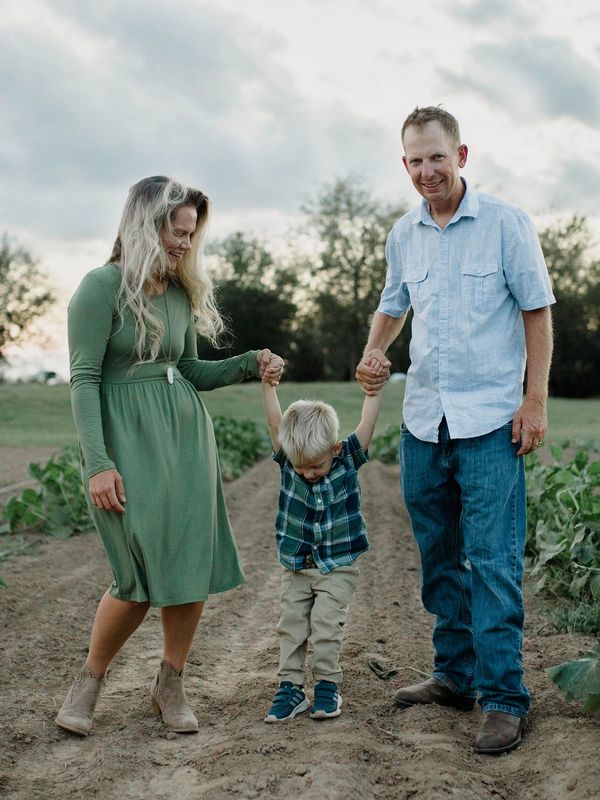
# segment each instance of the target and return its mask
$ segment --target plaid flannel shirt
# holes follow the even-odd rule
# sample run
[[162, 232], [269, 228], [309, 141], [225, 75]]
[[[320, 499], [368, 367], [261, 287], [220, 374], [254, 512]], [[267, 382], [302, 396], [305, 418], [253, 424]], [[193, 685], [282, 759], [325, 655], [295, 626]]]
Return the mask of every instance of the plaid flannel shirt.
[[282, 450], [272, 455], [281, 468], [281, 482], [279, 498], [279, 508], [276, 520], [276, 540], [280, 562], [287, 569], [297, 571], [303, 569], [306, 556], [311, 555], [320, 571], [325, 574], [340, 566], [350, 565], [363, 552], [369, 549], [366, 527], [361, 511], [360, 490], [357, 471], [368, 459], [368, 454], [363, 451], [354, 432], [343, 442], [341, 451], [333, 460], [330, 472], [312, 485], [296, 472]]

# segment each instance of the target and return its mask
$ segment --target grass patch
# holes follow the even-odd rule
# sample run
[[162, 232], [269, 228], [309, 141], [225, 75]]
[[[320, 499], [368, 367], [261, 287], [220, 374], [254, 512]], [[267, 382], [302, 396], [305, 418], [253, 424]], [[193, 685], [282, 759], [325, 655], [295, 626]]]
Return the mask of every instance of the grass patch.
[[[75, 443], [76, 437], [71, 415], [69, 386], [14, 385], [2, 384], [0, 388], [0, 446], [41, 446], [60, 447]], [[550, 429], [547, 438], [549, 443], [562, 444], [567, 440], [576, 445], [586, 442], [600, 448], [600, 400], [578, 400], [551, 398], [549, 402]], [[345, 436], [355, 428], [359, 420], [363, 396], [356, 383], [287, 383], [283, 382], [278, 391], [283, 408], [296, 399], [322, 399], [335, 407], [340, 419], [341, 435]], [[223, 415], [239, 419], [250, 419], [263, 427], [264, 423], [260, 385], [256, 381], [200, 394], [211, 416]], [[377, 431], [381, 435], [389, 425], [399, 425], [401, 421], [404, 384], [389, 384], [385, 389]]]

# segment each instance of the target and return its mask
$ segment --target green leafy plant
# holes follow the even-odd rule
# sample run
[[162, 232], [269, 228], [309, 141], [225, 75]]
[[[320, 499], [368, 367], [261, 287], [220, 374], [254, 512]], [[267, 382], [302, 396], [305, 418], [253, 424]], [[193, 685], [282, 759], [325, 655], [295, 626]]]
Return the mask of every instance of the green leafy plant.
[[380, 460], [385, 463], [398, 463], [398, 450], [400, 434], [400, 426], [396, 425], [389, 425], [381, 434], [374, 436], [369, 447], [369, 453], [371, 458]]
[[[526, 463], [528, 490], [528, 518], [527, 547], [532, 566], [531, 575], [536, 579], [534, 590], [553, 596], [559, 607], [552, 612], [555, 625], [563, 624], [570, 628], [596, 634], [600, 633], [600, 461], [590, 461], [587, 449], [580, 449], [570, 461], [564, 461], [562, 448], [552, 446], [553, 465], [542, 464], [536, 456], [530, 456]], [[579, 659], [548, 668], [544, 671], [564, 693], [567, 699], [582, 702], [584, 712], [600, 709], [600, 645]]]
[[265, 431], [257, 424], [250, 420], [239, 420], [231, 417], [221, 416], [216, 416], [213, 420], [216, 441], [218, 449], [222, 475], [225, 480], [230, 480], [240, 477], [245, 470], [267, 455], [270, 448], [269, 440]]
[[573, 700], [583, 704], [582, 708], [583, 712], [600, 710], [600, 642], [594, 649], [584, 654], [582, 658], [545, 669], [545, 671], [551, 679], [565, 695], [567, 700]]
[[84, 495], [77, 450], [73, 447], [67, 447], [55, 455], [44, 465], [33, 463], [29, 464], [28, 471], [39, 484], [39, 488], [28, 487], [20, 495], [9, 500], [4, 509], [4, 514], [12, 532], [24, 529], [39, 529], [57, 538], [67, 538], [75, 532], [90, 529], [92, 525]]
[[536, 456], [529, 457], [527, 464], [528, 502], [528, 526], [527, 547], [532, 564], [531, 575], [536, 579], [534, 591], [543, 591], [581, 603], [589, 603], [593, 608], [600, 600], [600, 461], [590, 462], [588, 451], [580, 450], [568, 463], [561, 463], [562, 449], [551, 446], [554, 464], [548, 465], [541, 463]]

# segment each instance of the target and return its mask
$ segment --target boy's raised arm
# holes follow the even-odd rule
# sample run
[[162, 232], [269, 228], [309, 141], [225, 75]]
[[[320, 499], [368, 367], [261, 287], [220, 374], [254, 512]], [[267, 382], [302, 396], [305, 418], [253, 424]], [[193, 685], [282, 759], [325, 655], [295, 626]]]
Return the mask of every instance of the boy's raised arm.
[[278, 436], [278, 432], [282, 414], [275, 386], [271, 385], [268, 381], [262, 380], [262, 389], [263, 403], [273, 447], [276, 453], [280, 448]]
[[355, 433], [364, 452], [367, 450], [372, 438], [379, 412], [381, 401], [381, 391], [374, 395], [366, 395], [363, 402], [361, 419]]

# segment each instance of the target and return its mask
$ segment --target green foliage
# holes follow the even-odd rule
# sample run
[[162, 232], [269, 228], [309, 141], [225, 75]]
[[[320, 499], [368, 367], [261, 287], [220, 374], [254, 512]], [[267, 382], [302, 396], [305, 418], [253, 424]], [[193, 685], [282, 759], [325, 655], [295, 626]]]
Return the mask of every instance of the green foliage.
[[561, 604], [547, 610], [547, 614], [550, 624], [554, 631], [561, 633], [568, 632], [568, 633], [579, 632], [583, 634], [592, 635], [597, 634], [600, 630], [600, 602], [591, 603], [586, 602], [565, 605]]
[[400, 425], [390, 425], [381, 434], [373, 436], [369, 449], [369, 453], [371, 458], [379, 460], [385, 463], [398, 463], [398, 452], [400, 433]]
[[[579, 450], [570, 461], [564, 462], [562, 449], [551, 445], [554, 464], [542, 464], [535, 455], [529, 456], [526, 462], [528, 488], [528, 517], [527, 548], [532, 561], [531, 576], [537, 578], [534, 590], [552, 594], [559, 602], [559, 607], [551, 613], [554, 625], [593, 634], [600, 634], [600, 461], [590, 461], [587, 450]], [[548, 675], [565, 694], [567, 699], [583, 703], [583, 711], [600, 709], [600, 645], [581, 659], [546, 669]]]
[[583, 704], [582, 710], [586, 712], [600, 710], [600, 643], [594, 649], [584, 654], [582, 658], [545, 669], [546, 673], [565, 695], [568, 701], [574, 700]]
[[269, 453], [270, 445], [266, 432], [251, 420], [238, 420], [230, 417], [218, 416], [213, 419], [214, 430], [218, 448], [222, 475], [225, 480], [230, 480], [240, 477], [245, 470]]
[[46, 286], [46, 276], [25, 248], [12, 245], [5, 234], [0, 241], [0, 359], [3, 358], [6, 346], [21, 339], [34, 320], [44, 314], [49, 307], [55, 300], [55, 294]]
[[570, 219], [541, 231], [540, 238], [557, 302], [552, 310], [555, 335], [555, 346], [550, 377], [550, 387], [552, 394], [567, 397], [591, 397], [600, 395], [600, 372], [597, 367], [600, 361], [600, 259], [591, 257], [594, 245], [585, 217], [574, 216]]
[[81, 477], [78, 452], [75, 447], [65, 447], [60, 453], [54, 456], [44, 465], [32, 463], [28, 468], [31, 475], [38, 481], [39, 489], [26, 488], [19, 497], [12, 498], [6, 505], [4, 513], [12, 532], [25, 528], [39, 529], [57, 538], [67, 538], [75, 532], [90, 529], [92, 525], [85, 498]]
[[552, 445], [553, 465], [541, 464], [535, 455], [527, 459], [528, 503], [528, 524], [527, 545], [532, 561], [531, 575], [536, 579], [535, 590], [548, 592], [577, 603], [589, 603], [593, 608], [600, 600], [600, 461], [590, 462], [588, 452], [581, 449], [569, 463], [560, 463], [562, 450]]
[[[317, 245], [309, 256], [313, 289], [309, 298], [310, 309], [300, 327], [314, 330], [325, 358], [323, 362], [324, 378], [331, 380], [352, 380], [368, 334], [372, 315], [377, 306], [386, 275], [385, 242], [394, 222], [406, 211], [404, 207], [386, 204], [374, 197], [357, 175], [351, 175], [326, 185], [300, 209], [306, 214], [306, 232]], [[405, 369], [407, 365], [398, 363], [394, 356], [394, 369]], [[404, 331], [400, 340], [407, 343], [408, 335]]]

